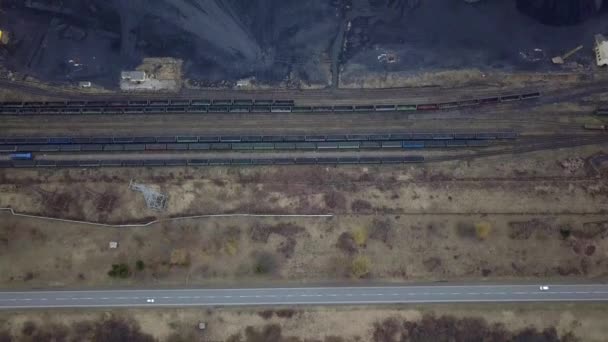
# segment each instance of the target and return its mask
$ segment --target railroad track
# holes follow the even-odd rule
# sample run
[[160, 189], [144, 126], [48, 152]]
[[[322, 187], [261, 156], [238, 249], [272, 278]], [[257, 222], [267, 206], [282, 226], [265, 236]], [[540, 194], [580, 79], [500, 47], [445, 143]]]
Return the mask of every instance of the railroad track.
[[10, 153], [17, 152], [118, 152], [127, 151], [132, 152], [143, 151], [249, 151], [314, 150], [318, 151], [337, 150], [361, 150], [379, 149], [384, 150], [430, 148], [485, 147], [496, 141], [517, 139], [518, 133], [510, 131], [501, 132], [456, 132], [413, 133], [355, 134], [307, 135], [241, 135], [219, 136], [163, 136], [131, 137], [127, 136], [99, 137], [0, 137], [0, 152]]
[[[320, 156], [306, 157], [266, 158], [259, 153], [240, 156], [236, 158], [179, 158], [181, 154], [175, 154], [176, 158], [172, 156], [168, 158], [146, 159], [145, 155], [133, 155], [137, 158], [129, 158], [129, 154], [123, 155], [122, 159], [112, 159], [112, 154], [107, 151], [77, 151], [73, 150], [59, 151], [66, 153], [77, 153], [81, 152], [94, 153], [85, 159], [72, 158], [62, 160], [60, 155], [52, 159], [0, 161], [0, 167], [7, 168], [53, 168], [76, 167], [143, 167], [172, 166], [210, 166], [221, 165], [225, 166], [254, 165], [300, 165], [323, 164], [343, 165], [348, 164], [392, 164], [434, 162], [471, 159], [509, 154], [519, 154], [528, 152], [608, 143], [608, 136], [598, 135], [596, 136], [574, 136], [530, 137], [510, 144], [498, 145], [498, 148], [477, 150], [477, 147], [485, 147], [489, 145], [475, 146], [475, 153], [425, 157], [421, 155], [405, 156], [400, 155], [382, 156], [358, 156], [352, 153], [364, 149], [358, 148], [350, 149], [351, 154], [344, 156], [318, 157]], [[403, 141], [393, 141], [396, 145], [391, 149], [402, 149], [408, 154], [422, 147], [411, 145], [404, 145]], [[104, 153], [103, 158], [94, 159], [95, 153]], [[471, 148], [464, 139], [465, 143], [455, 147]], [[317, 147], [317, 151], [324, 150]], [[130, 150], [126, 152], [136, 152]]]
[[109, 159], [103, 160], [24, 160], [0, 161], [0, 168], [85, 168], [108, 167], [165, 167], [188, 166], [198, 167], [205, 166], [240, 166], [263, 165], [342, 165], [369, 164], [394, 164], [417, 163], [424, 162], [424, 157], [420, 156], [400, 156], [396, 157], [321, 157], [313, 158], [309, 157], [289, 158], [216, 158], [194, 159], [162, 159], [147, 160], [143, 159], [131, 160], [113, 160]]
[[176, 99], [154, 100], [124, 100], [102, 101], [93, 100], [81, 101], [51, 101], [29, 102], [0, 102], [0, 115], [95, 115], [99, 114], [110, 115], [143, 114], [172, 114], [191, 113], [195, 114], [216, 113], [322, 113], [361, 112], [365, 113], [376, 112], [419, 112], [457, 109], [536, 99], [541, 96], [541, 92], [530, 92], [515, 94], [504, 94], [496, 96], [437, 103], [382, 104], [376, 103], [367, 105], [343, 104], [316, 106], [307, 106], [297, 105], [294, 100], [214, 99]]
[[561, 136], [546, 138], [529, 139], [529, 141], [519, 142], [501, 149], [477, 151], [474, 153], [468, 154], [441, 156], [427, 158], [425, 162], [437, 162], [461, 160], [467, 160], [504, 155], [516, 155], [538, 151], [545, 151], [566, 148], [603, 144], [608, 144], [608, 135], [594, 135], [592, 136], [583, 136], [579, 137], [565, 136]]

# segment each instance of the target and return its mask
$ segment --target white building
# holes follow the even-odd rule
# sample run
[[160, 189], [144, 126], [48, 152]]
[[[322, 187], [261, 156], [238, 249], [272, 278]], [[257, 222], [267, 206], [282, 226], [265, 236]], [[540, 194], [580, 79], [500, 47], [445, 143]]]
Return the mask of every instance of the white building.
[[595, 45], [596, 61], [598, 66], [608, 66], [608, 41], [603, 35], [599, 34], [598, 33], [595, 37]]
[[122, 72], [121, 73], [121, 78], [123, 81], [127, 81], [135, 83], [142, 83], [147, 80], [146, 72], [142, 71], [124, 71]]

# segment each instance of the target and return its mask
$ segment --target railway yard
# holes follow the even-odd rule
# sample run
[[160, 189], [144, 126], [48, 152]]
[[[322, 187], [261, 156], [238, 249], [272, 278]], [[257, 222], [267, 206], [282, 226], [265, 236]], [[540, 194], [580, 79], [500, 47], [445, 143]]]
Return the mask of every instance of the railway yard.
[[[8, 290], [94, 288], [115, 289], [265, 286], [300, 286], [304, 284], [347, 283], [351, 285], [445, 282], [518, 283], [602, 282], [606, 280], [608, 224], [606, 220], [607, 180], [606, 82], [600, 79], [572, 84], [535, 84], [523, 87], [483, 87], [316, 91], [225, 91], [177, 94], [170, 97], [115, 94], [76, 94], [22, 87], [27, 100], [0, 102], [0, 245], [1, 287]], [[454, 317], [484, 317], [489, 322], [505, 322], [510, 329], [520, 329], [531, 324], [507, 316], [535, 317], [542, 311], [546, 317], [533, 322], [535, 328], [556, 327], [559, 335], [571, 333], [590, 341], [601, 341], [606, 329], [589, 317], [582, 325], [569, 318], [570, 313], [590, 317], [602, 309], [597, 305], [514, 306], [491, 304], [481, 307], [347, 307], [336, 308], [341, 317], [368, 315], [369, 326], [355, 329], [338, 328], [339, 335], [371, 340], [386, 316], [417, 321], [429, 313]], [[113, 319], [132, 319], [162, 341], [173, 332], [188, 331], [184, 322], [203, 316], [212, 326], [205, 335], [223, 341], [243, 327], [229, 320], [245, 318], [248, 326], [263, 329], [274, 322], [288, 334], [311, 337], [330, 336], [332, 329], [310, 335], [296, 329], [304, 323], [320, 326], [319, 318], [333, 313], [313, 306], [296, 310], [292, 320], [260, 318], [267, 314], [256, 309], [233, 311], [229, 309], [112, 310]], [[22, 311], [12, 318], [5, 317], [5, 327], [21, 327], [25, 319], [41, 325], [54, 320], [43, 311]], [[127, 268], [123, 275], [110, 275], [117, 266]], [[71, 311], [61, 311], [61, 317], [71, 317]]]
[[90, 341], [95, 342], [471, 342], [606, 342], [608, 293], [608, 96], [606, 0], [494, 1], [390, 0], [155, 0], [5, 0], [0, 9], [0, 342]]

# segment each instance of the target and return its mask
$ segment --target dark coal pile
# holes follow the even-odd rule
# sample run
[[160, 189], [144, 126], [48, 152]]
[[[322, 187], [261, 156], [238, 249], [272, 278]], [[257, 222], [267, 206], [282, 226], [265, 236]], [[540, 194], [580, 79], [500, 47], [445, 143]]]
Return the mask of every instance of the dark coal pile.
[[[584, 11], [582, 4], [579, 12], [588, 19], [575, 26], [549, 26], [518, 9], [516, 1], [484, 0], [470, 5], [463, 0], [455, 1], [432, 0], [406, 1], [407, 6], [399, 6], [403, 2], [386, 0], [362, 1], [353, 0], [351, 15], [353, 25], [347, 35], [347, 46], [343, 57], [346, 71], [355, 70], [359, 74], [366, 71], [383, 72], [399, 71], [417, 73], [423, 71], [448, 70], [470, 68], [511, 71], [522, 70], [545, 71], [556, 70], [550, 59], [582, 44], [586, 48], [570, 60], [585, 65], [590, 65], [594, 60], [591, 51], [596, 33], [608, 33], [608, 13], [604, 11]], [[556, 0], [552, 3], [565, 3], [571, 0]], [[521, 0], [533, 4], [534, 0]]]
[[321, 70], [321, 62], [328, 62], [327, 51], [338, 29], [337, 8], [324, 0], [299, 1], [295, 0], [264, 0], [254, 1], [232, 0], [36, 0], [8, 0], [2, 2], [0, 20], [5, 29], [14, 33], [15, 41], [5, 63], [10, 68], [30, 73], [45, 80], [60, 81], [88, 80], [107, 85], [117, 85], [120, 70], [134, 67], [145, 57], [176, 57], [185, 60], [186, 76], [211, 82], [254, 76], [267, 83], [278, 83], [290, 75], [314, 82], [327, 82]]
[[571, 25], [578, 24], [592, 17], [598, 13], [602, 7], [604, 2], [603, 0], [517, 0], [517, 5], [518, 9], [545, 24], [550, 25]]
[[[175, 57], [183, 60], [186, 77], [199, 85], [232, 85], [240, 78], [254, 77], [265, 84], [292, 84], [294, 79], [313, 84], [329, 84], [337, 81], [338, 72], [413, 72], [473, 68], [511, 70], [546, 70], [552, 67], [549, 59], [583, 43], [587, 48], [571, 60], [589, 64], [592, 60], [591, 48], [595, 33], [608, 34], [608, 11], [600, 11], [601, 0], [485, 0], [471, 5], [459, 0], [217, 0], [3, 0], [0, 5], [0, 29], [10, 31], [13, 37], [9, 46], [1, 48], [0, 63], [9, 68], [52, 82], [89, 81], [116, 88], [120, 71], [134, 68], [146, 57]], [[328, 74], [328, 70], [333, 70], [333, 81]], [[580, 23], [574, 26], [561, 25]]]

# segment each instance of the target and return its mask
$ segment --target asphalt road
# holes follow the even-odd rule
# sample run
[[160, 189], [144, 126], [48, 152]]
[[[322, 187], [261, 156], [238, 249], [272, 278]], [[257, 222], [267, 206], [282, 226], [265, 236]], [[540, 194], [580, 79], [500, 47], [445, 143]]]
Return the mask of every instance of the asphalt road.
[[120, 290], [0, 292], [0, 309], [54, 308], [65, 307], [122, 307], [145, 306], [218, 306], [273, 305], [313, 305], [360, 304], [427, 303], [479, 302], [604, 301], [608, 301], [608, 285], [598, 284], [572, 285], [549, 285], [549, 290], [541, 291], [540, 285], [448, 285], [360, 287], [324, 287], [225, 289], [176, 289], [154, 290]]

